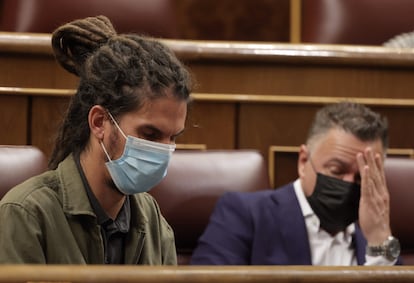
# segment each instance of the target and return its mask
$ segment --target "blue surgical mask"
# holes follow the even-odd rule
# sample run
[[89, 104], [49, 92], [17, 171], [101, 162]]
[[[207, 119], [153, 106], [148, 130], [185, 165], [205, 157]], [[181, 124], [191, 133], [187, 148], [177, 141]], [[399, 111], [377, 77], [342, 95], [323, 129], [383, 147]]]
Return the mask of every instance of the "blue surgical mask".
[[168, 164], [171, 156], [175, 149], [175, 145], [160, 143], [125, 135], [110, 113], [109, 115], [118, 129], [126, 139], [123, 155], [118, 160], [111, 160], [102, 142], [101, 145], [109, 161], [105, 163], [108, 170], [115, 184], [119, 191], [126, 195], [130, 195], [145, 192], [147, 192], [156, 185], [166, 176]]

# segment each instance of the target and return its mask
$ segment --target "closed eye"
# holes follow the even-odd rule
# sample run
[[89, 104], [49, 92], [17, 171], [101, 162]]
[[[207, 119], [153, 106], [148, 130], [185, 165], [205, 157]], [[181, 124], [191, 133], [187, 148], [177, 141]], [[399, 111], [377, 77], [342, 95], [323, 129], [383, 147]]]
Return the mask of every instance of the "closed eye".
[[151, 141], [158, 141], [162, 140], [162, 132], [158, 129], [152, 126], [146, 126], [144, 127], [139, 129], [138, 132], [138, 137]]
[[155, 127], [151, 126], [145, 126], [139, 130], [138, 137], [151, 141], [160, 142], [170, 141], [170, 143], [175, 143], [176, 139], [182, 134], [184, 130], [183, 130], [176, 134], [171, 136], [165, 135], [162, 131]]

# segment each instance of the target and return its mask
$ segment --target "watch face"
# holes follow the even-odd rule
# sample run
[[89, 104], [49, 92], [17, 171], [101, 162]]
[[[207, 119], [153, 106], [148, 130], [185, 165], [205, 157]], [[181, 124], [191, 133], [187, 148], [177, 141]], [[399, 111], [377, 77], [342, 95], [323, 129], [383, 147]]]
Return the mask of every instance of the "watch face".
[[387, 253], [393, 260], [397, 258], [400, 254], [400, 246], [399, 241], [395, 238], [391, 238], [388, 244], [387, 251]]

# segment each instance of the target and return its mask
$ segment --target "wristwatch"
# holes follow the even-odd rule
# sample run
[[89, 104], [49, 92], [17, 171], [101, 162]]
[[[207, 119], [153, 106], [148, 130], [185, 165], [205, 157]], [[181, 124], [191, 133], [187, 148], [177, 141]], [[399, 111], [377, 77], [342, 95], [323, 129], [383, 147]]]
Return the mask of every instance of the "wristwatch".
[[392, 261], [396, 260], [400, 254], [400, 244], [398, 239], [392, 236], [389, 236], [387, 240], [381, 245], [377, 246], [367, 246], [366, 249], [366, 254], [372, 256], [383, 256], [389, 260]]

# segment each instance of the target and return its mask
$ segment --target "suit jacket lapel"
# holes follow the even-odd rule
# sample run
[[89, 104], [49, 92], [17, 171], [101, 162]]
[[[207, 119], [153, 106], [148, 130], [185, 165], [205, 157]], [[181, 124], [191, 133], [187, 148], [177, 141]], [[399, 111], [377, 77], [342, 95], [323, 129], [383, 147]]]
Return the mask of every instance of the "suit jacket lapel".
[[355, 227], [355, 233], [353, 237], [353, 241], [355, 245], [356, 254], [357, 260], [358, 265], [363, 265], [365, 262], [365, 248], [367, 244], [367, 242], [365, 238], [362, 233], [361, 229], [360, 229], [359, 225], [356, 224]]
[[281, 241], [285, 251], [288, 262], [297, 265], [308, 265], [312, 264], [311, 261], [310, 247], [303, 215], [294, 191], [293, 184], [289, 184], [289, 185], [279, 189], [280, 191], [272, 195], [271, 199], [275, 206], [274, 213], [275, 221], [279, 227], [275, 227], [281, 232], [281, 239], [274, 239], [278, 241]]

